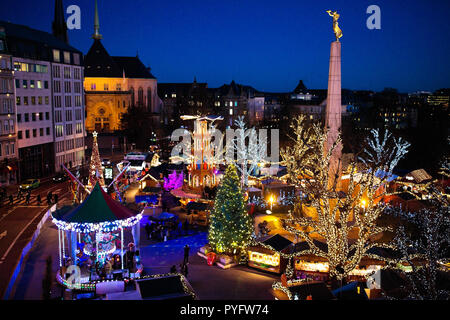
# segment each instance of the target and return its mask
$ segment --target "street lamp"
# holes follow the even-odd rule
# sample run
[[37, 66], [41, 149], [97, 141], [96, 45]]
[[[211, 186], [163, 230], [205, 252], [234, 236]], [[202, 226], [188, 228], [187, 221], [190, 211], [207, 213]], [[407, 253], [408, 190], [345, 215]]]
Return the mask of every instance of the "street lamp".
[[271, 195], [269, 199], [269, 202], [271, 206], [271, 212], [273, 208], [273, 204], [275, 200], [273, 195]]

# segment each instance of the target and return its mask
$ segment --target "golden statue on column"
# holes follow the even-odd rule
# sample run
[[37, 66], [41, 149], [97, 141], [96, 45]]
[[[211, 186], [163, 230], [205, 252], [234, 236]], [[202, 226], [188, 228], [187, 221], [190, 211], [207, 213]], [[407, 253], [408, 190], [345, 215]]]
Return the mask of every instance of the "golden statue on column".
[[342, 31], [339, 27], [338, 22], [338, 20], [340, 16], [336, 11], [327, 10], [326, 12], [332, 17], [333, 17], [333, 29], [336, 37], [336, 41], [340, 42], [339, 41], [339, 37], [340, 39], [342, 36]]

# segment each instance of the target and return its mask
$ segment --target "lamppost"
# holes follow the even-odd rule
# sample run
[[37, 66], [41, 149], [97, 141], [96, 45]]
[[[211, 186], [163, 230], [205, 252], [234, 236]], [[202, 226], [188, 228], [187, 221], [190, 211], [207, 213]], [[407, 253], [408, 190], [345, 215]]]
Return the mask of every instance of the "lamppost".
[[273, 195], [271, 195], [269, 199], [269, 202], [271, 206], [271, 212], [273, 209], [273, 204], [275, 200]]

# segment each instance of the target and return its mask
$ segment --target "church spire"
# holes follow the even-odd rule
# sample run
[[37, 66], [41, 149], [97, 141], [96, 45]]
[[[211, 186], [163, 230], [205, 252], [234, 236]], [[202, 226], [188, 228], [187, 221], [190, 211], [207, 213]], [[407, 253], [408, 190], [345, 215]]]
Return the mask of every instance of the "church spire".
[[92, 36], [93, 39], [98, 40], [102, 39], [102, 35], [99, 32], [99, 20], [98, 11], [97, 0], [95, 0], [95, 9], [94, 26], [94, 33]]
[[57, 38], [65, 42], [65, 43], [69, 43], [68, 42], [67, 26], [64, 18], [64, 13], [62, 0], [55, 0], [55, 4], [54, 19], [52, 23], [52, 34]]

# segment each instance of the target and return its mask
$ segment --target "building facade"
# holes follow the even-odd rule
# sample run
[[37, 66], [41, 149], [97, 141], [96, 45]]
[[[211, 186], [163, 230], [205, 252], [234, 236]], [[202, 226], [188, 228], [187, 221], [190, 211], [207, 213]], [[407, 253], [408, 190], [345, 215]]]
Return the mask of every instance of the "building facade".
[[17, 153], [17, 141], [16, 128], [17, 130], [15, 103], [14, 76], [12, 58], [8, 51], [6, 40], [5, 28], [0, 26], [0, 185], [7, 185], [16, 183], [18, 176]]
[[61, 169], [61, 164], [76, 166], [83, 163], [84, 155], [84, 138], [85, 134], [84, 123], [84, 100], [82, 87], [83, 77], [83, 58], [81, 52], [51, 34], [24, 26], [5, 22], [0, 22], [6, 31], [6, 41], [12, 56], [12, 62], [14, 70], [14, 80], [17, 126], [16, 125], [19, 162], [20, 180], [45, 177]]

